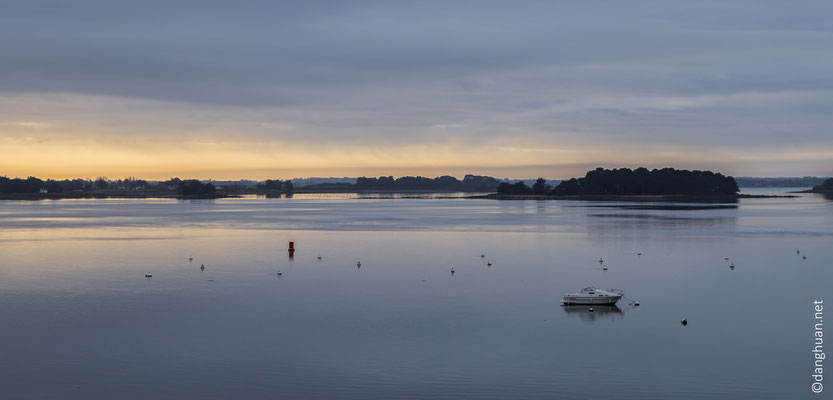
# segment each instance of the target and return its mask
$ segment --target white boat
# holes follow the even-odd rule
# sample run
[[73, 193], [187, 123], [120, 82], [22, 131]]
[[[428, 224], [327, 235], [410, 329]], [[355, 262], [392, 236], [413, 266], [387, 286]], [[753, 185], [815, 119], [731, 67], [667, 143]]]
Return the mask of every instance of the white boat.
[[592, 286], [585, 288], [578, 292], [566, 294], [562, 301], [562, 305], [614, 305], [624, 294], [619, 291], [609, 291], [598, 289]]

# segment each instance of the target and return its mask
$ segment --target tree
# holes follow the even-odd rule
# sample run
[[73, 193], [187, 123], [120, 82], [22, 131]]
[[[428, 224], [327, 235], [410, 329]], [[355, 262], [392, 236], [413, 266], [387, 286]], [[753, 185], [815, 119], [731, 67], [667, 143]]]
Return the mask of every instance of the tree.
[[290, 195], [294, 193], [294, 186], [291, 181], [292, 180], [286, 180], [283, 184], [283, 188], [284, 192], [288, 195]]
[[256, 188], [260, 190], [264, 190], [272, 192], [281, 192], [283, 183], [279, 180], [267, 179], [264, 183], [256, 184]]
[[498, 187], [498, 194], [519, 195], [525, 195], [531, 193], [531, 189], [522, 181], [518, 181], [517, 183], [511, 184], [507, 182], [502, 182]]
[[212, 197], [216, 195], [216, 187], [211, 183], [204, 184], [194, 178], [190, 180], [186, 180], [180, 181], [178, 193], [184, 196], [194, 196], [201, 197], [199, 196]]
[[63, 192], [63, 187], [59, 182], [52, 180], [48, 180], [47, 183], [46, 188], [48, 193], [58, 193]]
[[710, 171], [688, 170], [677, 170], [673, 168], [656, 169], [649, 171], [645, 168], [639, 168], [633, 171], [626, 168], [608, 170], [601, 167], [586, 173], [585, 177], [562, 182], [549, 192], [558, 195], [666, 195], [689, 194], [736, 194], [739, 190], [734, 178]]
[[547, 193], [548, 187], [544, 178], [538, 178], [535, 184], [533, 184], [532, 189], [532, 193], [536, 195], [543, 195]]
[[98, 177], [94, 183], [94, 184], [96, 188], [101, 190], [106, 189], [108, 188], [109, 184], [107, 177]]

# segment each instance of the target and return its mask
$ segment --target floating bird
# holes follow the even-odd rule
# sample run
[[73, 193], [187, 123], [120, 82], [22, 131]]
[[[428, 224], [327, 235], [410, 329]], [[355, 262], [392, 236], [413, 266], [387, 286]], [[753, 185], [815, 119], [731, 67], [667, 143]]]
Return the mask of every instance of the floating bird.
[[320, 260], [323, 258], [320, 256], [318, 256], [317, 259]]
[[360, 268], [361, 266], [361, 262], [357, 262], [357, 268]]
[[638, 252], [637, 255], [640, 256], [643, 254], [640, 252]]
[[493, 264], [490, 262], [491, 261], [487, 262], [487, 266], [491, 266]]
[[800, 250], [798, 249], [796, 249], [796, 254], [799, 254], [800, 252]]
[[681, 320], [681, 324], [684, 326], [686, 326], [688, 324], [687, 319], [686, 320], [685, 318]]
[[453, 275], [457, 272], [455, 270], [452, 266], [450, 273]]
[[193, 256], [189, 256], [189, 259], [188, 257], [189, 262], [192, 262], [193, 260]]
[[481, 258], [484, 258], [485, 256], [485, 254], [481, 254]]
[[807, 257], [806, 256], [802, 256], [802, 259], [806, 260]]
[[594, 312], [594, 308], [590, 307], [589, 309], [588, 307], [588, 312]]
[[152, 273], [149, 272], [145, 274], [145, 278], [150, 278], [152, 277]]
[[734, 269], [735, 267], [735, 266], [732, 262], [729, 267], [731, 268], [729, 269]]
[[724, 260], [729, 260], [729, 257], [724, 257]]
[[604, 258], [599, 257], [601, 258], [597, 261], [601, 264], [604, 262], [603, 259]]
[[202, 272], [203, 270], [204, 272], [205, 268], [204, 263], [203, 265], [202, 263], [200, 268]]
[[633, 304], [633, 305], [638, 307], [640, 304], [638, 301], [635, 301]]
[[609, 270], [608, 269], [608, 267], [604, 266], [603, 269], [605, 271]]
[[275, 274], [278, 276], [282, 276], [282, 272], [280, 271], [279, 271]]

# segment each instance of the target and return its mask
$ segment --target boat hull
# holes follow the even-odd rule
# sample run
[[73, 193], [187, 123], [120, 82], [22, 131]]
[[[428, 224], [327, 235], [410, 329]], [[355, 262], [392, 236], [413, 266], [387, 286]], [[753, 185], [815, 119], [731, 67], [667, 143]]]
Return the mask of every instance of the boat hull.
[[562, 301], [562, 305], [613, 305], [620, 300], [621, 296], [565, 296]]

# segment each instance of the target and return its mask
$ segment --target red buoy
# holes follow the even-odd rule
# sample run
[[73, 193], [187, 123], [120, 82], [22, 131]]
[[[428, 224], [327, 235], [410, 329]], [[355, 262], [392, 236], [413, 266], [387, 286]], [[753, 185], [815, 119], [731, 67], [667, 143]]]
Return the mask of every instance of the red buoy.
[[294, 242], [290, 241], [289, 244], [288, 252], [289, 250], [289, 252], [293, 252], [295, 251], [294, 246]]

